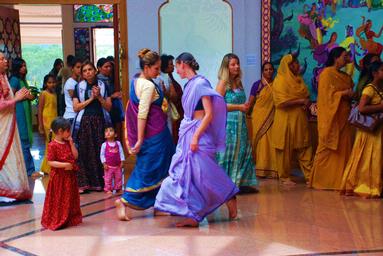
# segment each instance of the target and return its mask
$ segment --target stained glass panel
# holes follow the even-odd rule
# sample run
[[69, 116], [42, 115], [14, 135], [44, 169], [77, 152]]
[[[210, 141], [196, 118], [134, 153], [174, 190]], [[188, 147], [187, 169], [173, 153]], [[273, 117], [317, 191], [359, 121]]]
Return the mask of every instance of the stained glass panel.
[[83, 23], [107, 22], [113, 22], [113, 5], [111, 4], [95, 4], [91, 5], [74, 5], [74, 22]]

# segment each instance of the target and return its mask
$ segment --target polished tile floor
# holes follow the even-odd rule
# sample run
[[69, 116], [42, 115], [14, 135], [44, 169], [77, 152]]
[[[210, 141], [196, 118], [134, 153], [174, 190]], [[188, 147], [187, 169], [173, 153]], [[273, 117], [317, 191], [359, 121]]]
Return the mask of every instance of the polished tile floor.
[[[370, 200], [353, 197], [343, 197], [334, 192], [309, 190], [305, 187], [302, 180], [298, 177], [298, 185], [291, 187], [281, 187], [276, 180], [260, 180], [260, 193], [243, 195], [238, 196], [239, 219], [231, 222], [227, 221], [227, 209], [223, 207], [203, 221], [200, 227], [195, 229], [175, 228], [174, 224], [180, 218], [176, 217], [152, 217], [152, 210], [135, 213], [132, 222], [119, 222], [115, 216], [114, 201], [119, 195], [108, 196], [101, 192], [81, 195], [81, 206], [84, 218], [81, 225], [54, 232], [42, 228], [40, 222], [48, 176], [30, 183], [34, 191], [33, 204], [8, 205], [0, 207], [0, 255], [114, 255], [163, 255], [167, 256], [190, 255], [196, 256], [209, 255], [213, 256], [240, 255], [383, 255], [383, 203], [382, 199]], [[42, 157], [38, 149], [35, 158]]]

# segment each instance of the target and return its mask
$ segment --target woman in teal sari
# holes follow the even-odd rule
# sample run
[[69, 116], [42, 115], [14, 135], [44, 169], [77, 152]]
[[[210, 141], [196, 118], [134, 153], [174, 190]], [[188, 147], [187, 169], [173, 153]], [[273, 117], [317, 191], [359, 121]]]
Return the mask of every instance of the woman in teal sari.
[[[22, 149], [26, 166], [27, 176], [39, 176], [38, 172], [35, 173], [35, 168], [32, 156], [30, 151], [33, 141], [32, 125], [31, 102], [34, 98], [30, 93], [25, 100], [17, 102], [16, 105], [16, 111], [17, 125], [19, 130], [19, 134], [21, 141]], [[9, 80], [11, 86], [14, 94], [15, 93], [23, 88], [29, 89], [29, 86], [26, 80], [26, 76], [27, 72], [26, 62], [20, 58], [15, 58], [12, 62], [12, 68], [11, 70], [12, 74]]]
[[219, 165], [224, 168], [235, 184], [239, 187], [241, 192], [255, 192], [258, 190], [255, 187], [257, 183], [255, 168], [252, 153], [252, 149], [248, 137], [248, 133], [245, 114], [249, 109], [249, 105], [246, 101], [246, 97], [241, 80], [241, 72], [239, 58], [234, 54], [231, 53], [224, 56], [219, 72], [219, 82], [216, 89], [225, 99], [228, 108], [226, 131], [226, 151], [223, 153], [218, 153], [217, 158]]

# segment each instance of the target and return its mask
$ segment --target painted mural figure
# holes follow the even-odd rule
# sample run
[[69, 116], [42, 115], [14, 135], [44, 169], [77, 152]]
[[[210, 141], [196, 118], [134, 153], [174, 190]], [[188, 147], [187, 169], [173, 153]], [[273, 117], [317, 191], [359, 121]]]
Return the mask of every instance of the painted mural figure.
[[[357, 29], [356, 34], [360, 41], [361, 46], [365, 49], [370, 53], [379, 55], [382, 53], [383, 49], [383, 45], [379, 43], [374, 41], [374, 38], [378, 38], [382, 35], [383, 29], [383, 25], [381, 28], [378, 34], [371, 30], [372, 26], [373, 25], [372, 20], [369, 19], [366, 21], [364, 16], [362, 16], [362, 25]], [[361, 36], [364, 34], [364, 37]]]
[[346, 65], [346, 73], [352, 77], [354, 75], [354, 71], [356, 64], [356, 56], [365, 56], [365, 51], [364, 53], [360, 53], [356, 50], [359, 46], [354, 36], [354, 30], [352, 25], [347, 25], [346, 28], [346, 36], [345, 40], [340, 43], [340, 46], [346, 49], [349, 55], [347, 56], [350, 58], [350, 62]]
[[323, 71], [325, 63], [327, 62], [330, 51], [333, 49], [339, 46], [336, 42], [338, 36], [336, 32], [333, 32], [330, 37], [329, 41], [327, 43], [317, 46], [313, 52], [313, 57], [317, 62], [318, 66], [313, 69], [313, 73], [311, 83], [312, 81], [312, 87], [315, 92], [319, 91], [318, 90], [318, 78], [321, 72]]
[[314, 48], [323, 43], [323, 36], [327, 34], [328, 29], [333, 28], [336, 23], [339, 21], [330, 17], [326, 18], [326, 11], [325, 13], [326, 8], [321, 4], [318, 5], [319, 7], [314, 3], [311, 8], [307, 13], [305, 10], [308, 5], [304, 5], [304, 14], [298, 15], [298, 20], [301, 25], [299, 29], [300, 35], [309, 41], [312, 48]]
[[304, 5], [304, 14], [298, 15], [298, 20], [301, 25], [300, 29], [299, 30], [300, 35], [306, 39], [310, 42], [312, 48], [313, 48], [318, 45], [318, 37], [316, 21], [319, 16], [319, 14], [317, 11], [317, 7], [315, 3], [312, 5], [310, 10], [306, 12], [307, 5]]
[[366, 0], [366, 3], [369, 10], [370, 11], [374, 9], [378, 9], [383, 8], [383, 1], [381, 0]]

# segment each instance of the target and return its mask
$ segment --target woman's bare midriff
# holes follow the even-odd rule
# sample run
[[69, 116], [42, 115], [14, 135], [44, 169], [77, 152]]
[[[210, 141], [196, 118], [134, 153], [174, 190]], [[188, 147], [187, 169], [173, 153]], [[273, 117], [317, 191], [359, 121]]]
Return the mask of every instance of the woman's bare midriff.
[[194, 111], [193, 118], [194, 119], [202, 120], [205, 114], [205, 111], [203, 110], [196, 110], [198, 111]]

